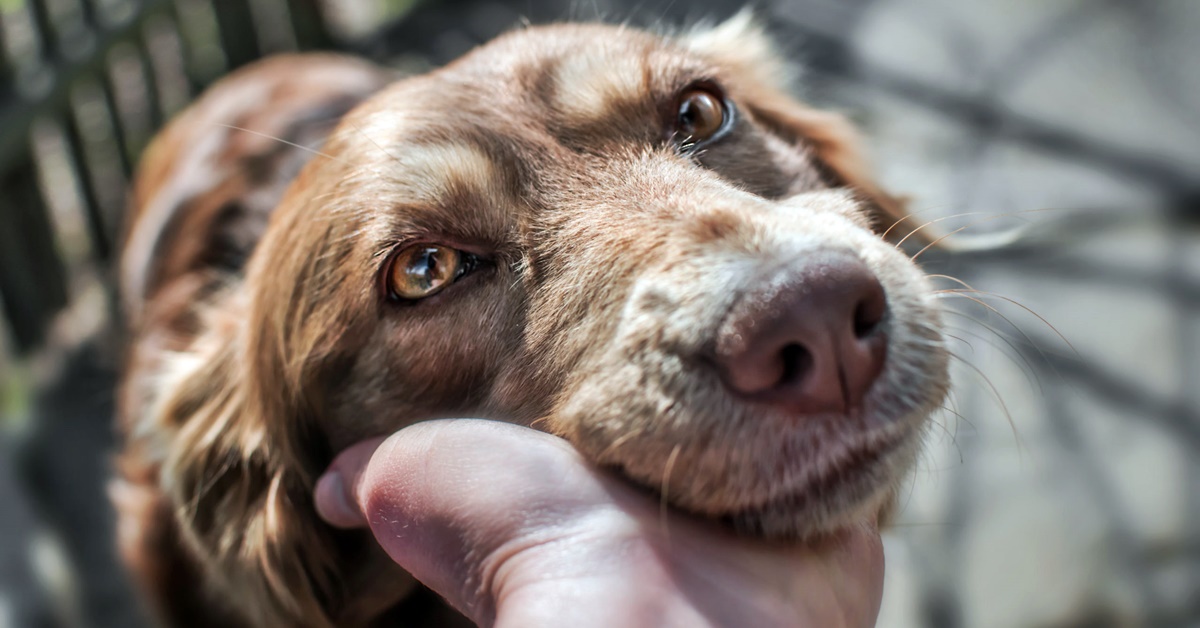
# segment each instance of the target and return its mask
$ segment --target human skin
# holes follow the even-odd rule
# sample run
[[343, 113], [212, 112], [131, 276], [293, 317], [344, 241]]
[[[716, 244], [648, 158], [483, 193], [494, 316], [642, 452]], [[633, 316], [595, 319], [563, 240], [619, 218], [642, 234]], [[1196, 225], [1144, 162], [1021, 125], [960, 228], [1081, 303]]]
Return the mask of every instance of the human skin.
[[318, 512], [326, 521], [340, 528], [368, 527], [391, 558], [480, 626], [742, 626], [853, 627], [874, 625], [881, 603], [884, 562], [881, 542], [874, 524], [865, 522], [827, 538], [804, 544], [771, 543], [736, 536], [721, 526], [666, 509], [660, 500], [589, 464], [564, 440], [526, 428], [492, 421], [457, 419], [418, 423], [383, 439], [360, 442], [339, 454], [314, 491]]

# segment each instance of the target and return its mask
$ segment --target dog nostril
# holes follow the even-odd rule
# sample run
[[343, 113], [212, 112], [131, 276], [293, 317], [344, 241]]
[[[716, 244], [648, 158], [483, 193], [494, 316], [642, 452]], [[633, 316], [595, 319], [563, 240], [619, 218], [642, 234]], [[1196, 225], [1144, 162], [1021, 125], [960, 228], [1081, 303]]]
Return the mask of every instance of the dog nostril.
[[811, 368], [813, 361], [813, 356], [803, 345], [792, 343], [783, 347], [780, 354], [783, 366], [781, 375], [777, 385], [782, 385], [797, 381], [803, 377]]
[[853, 328], [855, 337], [861, 340], [875, 333], [882, 322], [887, 310], [887, 303], [881, 289], [873, 291], [856, 305], [853, 315]]

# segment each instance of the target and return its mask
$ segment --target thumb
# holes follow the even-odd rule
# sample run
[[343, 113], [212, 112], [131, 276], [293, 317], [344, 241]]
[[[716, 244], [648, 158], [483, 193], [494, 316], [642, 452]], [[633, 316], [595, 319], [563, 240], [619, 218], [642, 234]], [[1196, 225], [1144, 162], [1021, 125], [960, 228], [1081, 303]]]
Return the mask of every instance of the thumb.
[[385, 439], [381, 437], [358, 443], [339, 454], [316, 484], [314, 496], [315, 505], [318, 515], [328, 523], [338, 528], [353, 528], [366, 526], [367, 522], [355, 495], [363, 474], [374, 453]]
[[487, 626], [494, 620], [497, 583], [492, 580], [501, 565], [529, 548], [550, 541], [558, 526], [547, 526], [548, 521], [562, 522], [580, 516], [608, 498], [603, 484], [564, 441], [530, 429], [491, 421], [457, 419], [423, 422], [404, 429], [383, 440], [378, 439], [357, 444], [340, 454], [317, 484], [314, 497], [319, 515], [336, 527], [369, 527], [380, 545], [394, 561], [473, 620]]

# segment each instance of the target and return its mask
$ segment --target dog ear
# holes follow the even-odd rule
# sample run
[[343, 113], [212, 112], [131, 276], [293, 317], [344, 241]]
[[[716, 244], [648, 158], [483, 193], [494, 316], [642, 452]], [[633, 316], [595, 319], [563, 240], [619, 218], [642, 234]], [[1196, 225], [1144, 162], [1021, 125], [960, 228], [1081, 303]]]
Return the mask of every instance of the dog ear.
[[904, 201], [888, 193], [877, 184], [860, 150], [859, 135], [854, 126], [841, 114], [811, 108], [781, 92], [763, 94], [747, 104], [755, 118], [792, 143], [803, 145], [809, 149], [826, 183], [832, 187], [850, 188], [865, 203], [873, 230], [894, 242], [906, 239], [926, 244], [933, 242], [929, 234], [907, 209]]
[[718, 26], [697, 28], [683, 37], [683, 42], [691, 50], [716, 62], [735, 83], [738, 93], [745, 95], [744, 102], [739, 98], [739, 105], [748, 111], [753, 119], [790, 143], [804, 147], [812, 154], [826, 181], [830, 186], [851, 188], [867, 205], [872, 228], [895, 242], [912, 233], [912, 239], [928, 244], [931, 240], [907, 210], [903, 201], [883, 190], [875, 181], [860, 151], [860, 140], [854, 126], [841, 114], [816, 109], [789, 95], [797, 75], [792, 66], [784, 62], [775, 44], [749, 10], [743, 10]]
[[251, 625], [267, 625], [285, 619], [289, 626], [333, 626], [327, 606], [338, 592], [333, 589], [338, 579], [332, 533], [315, 521], [310, 500], [315, 475], [288, 444], [272, 437], [269, 432], [290, 403], [280, 389], [265, 389], [245, 366], [245, 334], [234, 318], [238, 313], [230, 312], [199, 344], [199, 351], [177, 357], [155, 417], [159, 425], [177, 428], [162, 471], [164, 485], [175, 508], [181, 535], [204, 570], [222, 574], [212, 581], [228, 583], [230, 589], [216, 592], [222, 598], [255, 602], [236, 609], [252, 620]]
[[[175, 509], [181, 535], [206, 571], [220, 576], [208, 579], [228, 587], [221, 595], [242, 603], [237, 610], [249, 617], [251, 625], [287, 625], [317, 628], [362, 623], [397, 601], [415, 582], [385, 556], [367, 536], [337, 531], [319, 521], [311, 498], [317, 479], [334, 455], [317, 419], [330, 413], [324, 391], [347, 368], [357, 345], [350, 337], [361, 336], [363, 304], [337, 292], [342, 284], [328, 280], [343, 257], [305, 255], [314, 248], [299, 241], [328, 231], [307, 212], [280, 210], [276, 228], [265, 236], [247, 268], [247, 279], [216, 308], [204, 313], [203, 334], [170, 368], [152, 417], [164, 434], [171, 434], [161, 480]], [[318, 193], [298, 195], [301, 199], [325, 198]], [[297, 281], [278, 282], [280, 274]]]

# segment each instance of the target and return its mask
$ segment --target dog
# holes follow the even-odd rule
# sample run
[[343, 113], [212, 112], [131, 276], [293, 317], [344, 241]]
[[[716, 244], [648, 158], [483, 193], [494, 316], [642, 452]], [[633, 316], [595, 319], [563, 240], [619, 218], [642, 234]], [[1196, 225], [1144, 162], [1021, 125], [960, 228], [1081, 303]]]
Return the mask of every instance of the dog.
[[429, 74], [402, 78], [361, 61], [327, 54], [263, 60], [220, 81], [158, 135], [139, 166], [121, 261], [122, 297], [131, 339], [118, 401], [123, 442], [114, 487], [122, 556], [164, 623], [194, 626], [362, 626], [421, 618], [409, 605], [420, 585], [388, 560], [364, 533], [333, 530], [316, 517], [311, 498], [314, 483], [335, 454], [354, 442], [435, 417], [484, 417], [536, 427], [564, 437], [592, 461], [664, 496], [677, 509], [725, 522], [741, 533], [777, 539], [809, 539], [890, 511], [896, 489], [913, 463], [931, 413], [947, 395], [947, 360], [934, 293], [922, 272], [883, 234], [913, 231], [901, 204], [874, 184], [858, 155], [854, 131], [844, 117], [812, 108], [789, 95], [791, 71], [753, 18], [744, 13], [719, 25], [666, 35], [615, 26], [566, 24], [518, 29]]

